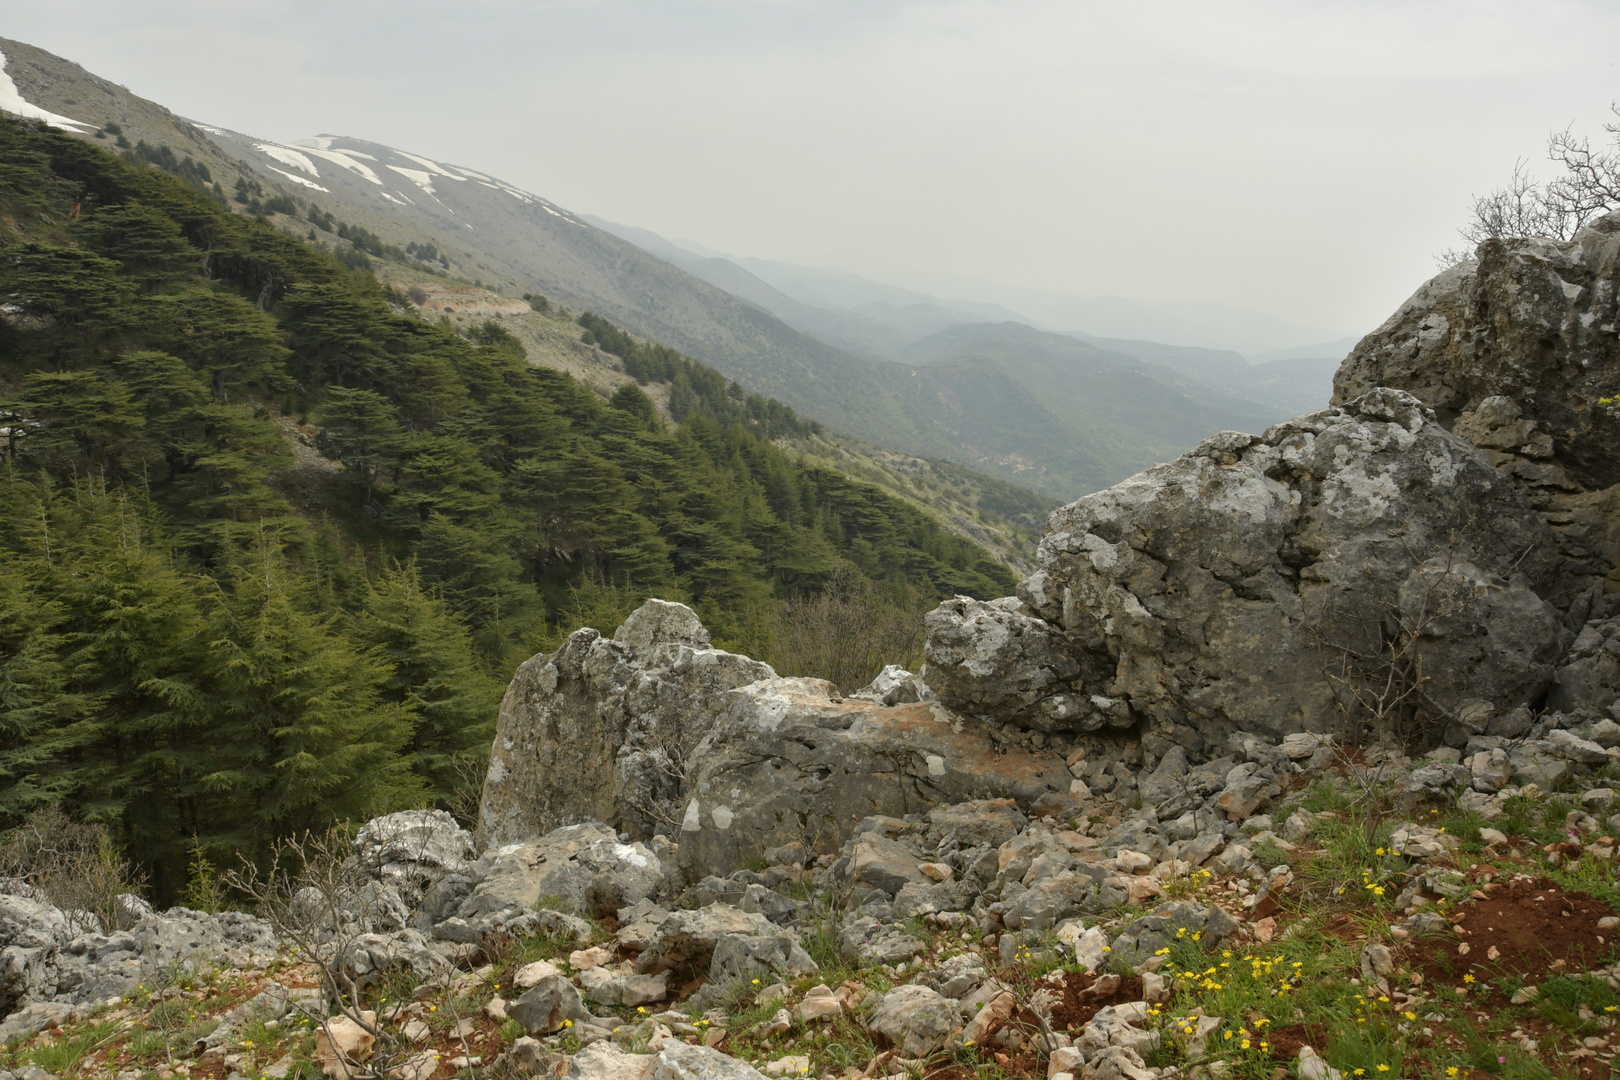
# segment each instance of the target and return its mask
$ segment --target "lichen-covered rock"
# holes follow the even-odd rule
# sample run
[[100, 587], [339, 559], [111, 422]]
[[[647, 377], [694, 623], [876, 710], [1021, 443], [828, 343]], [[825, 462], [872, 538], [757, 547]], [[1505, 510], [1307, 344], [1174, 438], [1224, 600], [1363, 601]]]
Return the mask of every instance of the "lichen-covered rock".
[[586, 1047], [572, 1057], [567, 1075], [576, 1080], [647, 1080], [654, 1068], [656, 1058], [652, 1055], [628, 1053], [609, 1040], [599, 1040]]
[[712, 983], [723, 984], [736, 980], [768, 975], [781, 979], [795, 979], [819, 970], [818, 966], [805, 950], [796, 934], [784, 931], [773, 935], [754, 936], [742, 934], [731, 934], [717, 939], [707, 973]]
[[694, 1046], [674, 1040], [666, 1040], [663, 1047], [655, 1057], [651, 1080], [764, 1080], [764, 1076], [745, 1062], [707, 1046]]
[[1078, 914], [1110, 910], [1126, 903], [1130, 898], [1129, 888], [1124, 880], [1097, 867], [1088, 867], [1086, 872], [1071, 872], [1040, 880], [1007, 904], [1002, 919], [1008, 927], [1014, 929], [1049, 929], [1065, 919]]
[[[1379, 385], [1407, 390], [1436, 411], [1440, 422], [1476, 444], [1499, 472], [1518, 485], [1546, 516], [1568, 568], [1570, 594], [1555, 603], [1585, 603], [1573, 594], [1582, 582], [1614, 571], [1620, 551], [1616, 529], [1620, 504], [1620, 409], [1600, 402], [1620, 392], [1620, 259], [1620, 213], [1595, 219], [1572, 240], [1512, 239], [1486, 241], [1472, 258], [1435, 276], [1357, 346], [1336, 373], [1334, 402], [1344, 403]], [[1578, 613], [1571, 626], [1578, 627], [1587, 616]]]
[[509, 1018], [517, 1022], [532, 1036], [548, 1035], [562, 1028], [565, 1021], [588, 1021], [590, 1017], [579, 991], [560, 974], [544, 978], [515, 1001], [508, 1003], [506, 1010]]
[[50, 999], [55, 996], [59, 971], [58, 951], [72, 936], [63, 912], [45, 901], [20, 896], [0, 894], [0, 1015], [8, 1014], [23, 1004]]
[[346, 943], [342, 957], [344, 971], [360, 987], [384, 981], [395, 975], [407, 972], [418, 985], [445, 972], [450, 966], [444, 957], [434, 950], [419, 931], [407, 929], [385, 934], [368, 933], [359, 935]]
[[[1062, 635], [1012, 597], [985, 602], [959, 596], [938, 606], [925, 617], [927, 680], [946, 703], [958, 711], [1002, 723], [1048, 731], [1066, 730], [1087, 731], [1103, 726], [1110, 717], [1085, 703], [1082, 675], [1089, 674], [1094, 682], [1099, 672], [1083, 670], [1082, 657], [1076, 655]], [[1128, 725], [1129, 715], [1120, 713], [1115, 718]]]
[[[933, 702], [886, 707], [858, 699], [835, 699], [832, 684], [812, 679], [772, 679], [737, 689], [693, 756], [679, 841], [679, 862], [690, 878], [729, 872], [772, 849], [795, 841], [820, 854], [836, 853], [867, 817], [903, 815], [966, 800], [1011, 798], [1026, 806], [1050, 791], [1066, 790], [1071, 780], [1061, 757], [1041, 757], [1015, 747], [999, 747], [980, 725], [968, 723]], [[904, 884], [895, 878], [884, 887]]]
[[412, 810], [381, 816], [366, 823], [355, 837], [352, 848], [361, 864], [385, 879], [423, 872], [453, 873], [464, 870], [475, 855], [473, 836], [461, 828], [452, 815], [442, 810]]
[[654, 838], [652, 845], [621, 843], [611, 828], [595, 821], [567, 826], [524, 842], [507, 844], [490, 850], [468, 871], [476, 883], [458, 910], [460, 917], [470, 920], [482, 914], [513, 910], [526, 911], [539, 907], [577, 914], [610, 915], [641, 900], [660, 897], [667, 889], [674, 867], [672, 846], [662, 838]]
[[939, 806], [929, 811], [930, 835], [938, 841], [953, 835], [958, 845], [964, 848], [985, 844], [998, 848], [1024, 829], [1029, 821], [1011, 798], [991, 800], [976, 800]]
[[140, 920], [131, 933], [143, 962], [154, 970], [161, 970], [175, 963], [192, 964], [212, 959], [231, 966], [246, 968], [267, 966], [276, 958], [279, 943], [268, 921], [244, 913], [229, 911], [213, 914], [176, 907]]
[[944, 997], [955, 999], [962, 998], [982, 985], [988, 976], [983, 959], [974, 953], [961, 953], [947, 959], [935, 968], [926, 971], [917, 977], [917, 981], [936, 990]]
[[[483, 879], [458, 913], [463, 919], [490, 908], [494, 891], [529, 897], [566, 890], [530, 888], [531, 871], [497, 864], [533, 861], [516, 848], [567, 824], [647, 838], [679, 821], [679, 867], [688, 881], [729, 872], [768, 851], [795, 844], [807, 856], [834, 853], [868, 816], [896, 816], [974, 799], [1010, 799], [1028, 808], [1044, 796], [1066, 792], [1072, 780], [1062, 759], [999, 744], [989, 733], [931, 700], [907, 700], [897, 673], [869, 696], [840, 698], [832, 684], [816, 679], [779, 679], [767, 665], [709, 648], [707, 633], [689, 608], [650, 600], [608, 640], [590, 630], [577, 631], [555, 654], [536, 656], [520, 667], [507, 692], [483, 795], [479, 836], [487, 855], [464, 875]], [[660, 860], [675, 847], [654, 838], [648, 847]], [[635, 902], [633, 889], [603, 911]], [[978, 827], [964, 820], [963, 843]]]
[[866, 911], [857, 911], [846, 915], [840, 924], [839, 941], [842, 954], [868, 965], [891, 964], [912, 958], [924, 950], [923, 943], [896, 925]]
[[[1399, 391], [1375, 388], [1344, 404], [1277, 425], [1260, 436], [1221, 433], [1183, 456], [1053, 512], [1039, 551], [1040, 569], [1018, 587], [1024, 604], [1064, 637], [1084, 668], [1104, 671], [1107, 679], [1085, 686], [1085, 700], [1102, 713], [1124, 704], [1151, 729], [1192, 731], [1217, 746], [1233, 729], [1277, 739], [1292, 732], [1332, 730], [1342, 715], [1328, 669], [1344, 648], [1377, 655], [1393, 607], [1423, 631], [1418, 646], [1430, 696], [1444, 708], [1473, 697], [1509, 704], [1534, 701], [1544, 692], [1567, 641], [1560, 614], [1536, 592], [1554, 579], [1549, 529], [1511, 484], [1495, 472], [1470, 444], [1444, 430], [1416, 398]], [[948, 683], [936, 679], [944, 703], [957, 706]]]
[[927, 700], [933, 696], [932, 690], [916, 675], [897, 665], [889, 664], [867, 685], [849, 696], [870, 700], [886, 706]]
[[877, 1005], [867, 1022], [867, 1027], [886, 1036], [907, 1055], [913, 1057], [924, 1056], [941, 1047], [958, 1021], [959, 1013], [954, 1003], [933, 989], [920, 985], [903, 985], [890, 990]]
[[866, 833], [856, 837], [850, 859], [850, 876], [855, 883], [878, 889], [893, 896], [908, 884], [924, 884], [927, 880], [919, 869], [919, 854], [898, 842], [878, 834]]
[[720, 941], [732, 936], [774, 939], [790, 932], [782, 931], [762, 915], [746, 912], [730, 905], [717, 903], [700, 909], [674, 912], [660, 924], [647, 949], [638, 959], [637, 970], [645, 973], [669, 969], [684, 971], [703, 971], [709, 969]]
[[1548, 698], [1548, 706], [1556, 711], [1569, 712], [1585, 709], [1604, 715], [1620, 698], [1620, 617], [1589, 621], [1580, 631], [1554, 675]]
[[566, 825], [595, 820], [640, 836], [650, 835], [659, 816], [678, 814], [682, 804], [678, 776], [731, 689], [775, 676], [769, 665], [709, 647], [709, 636], [694, 612], [684, 605], [651, 599], [624, 621], [610, 641], [591, 629], [576, 630], [556, 653], [536, 655], [518, 668], [503, 700], [480, 810], [480, 840], [485, 847], [524, 841]]
[[[210, 914], [179, 907], [143, 916], [132, 929], [105, 934], [93, 929], [99, 922], [81, 912], [65, 913], [43, 899], [0, 893], [0, 1016], [35, 1004], [97, 1002], [126, 995], [143, 981], [177, 965], [196, 965], [208, 961], [241, 968], [265, 967], [276, 959], [279, 944], [267, 921], [238, 912]], [[28, 1015], [45, 1015], [48, 1009]]]

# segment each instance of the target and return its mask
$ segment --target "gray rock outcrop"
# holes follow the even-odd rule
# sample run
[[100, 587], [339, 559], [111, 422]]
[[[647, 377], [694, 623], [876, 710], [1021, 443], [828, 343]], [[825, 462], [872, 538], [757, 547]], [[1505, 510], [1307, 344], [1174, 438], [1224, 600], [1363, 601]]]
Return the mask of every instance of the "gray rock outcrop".
[[537, 838], [501, 845], [486, 852], [468, 871], [476, 882], [456, 913], [467, 920], [504, 912], [527, 912], [539, 907], [566, 913], [599, 915], [612, 914], [643, 899], [660, 897], [668, 891], [674, 867], [668, 842], [656, 837], [652, 847], [639, 843], [622, 843], [611, 828], [599, 822], [590, 821], [557, 829]]
[[[726, 872], [771, 849], [794, 842], [822, 855], [835, 851], [870, 816], [898, 817], [939, 805], [975, 799], [1013, 798], [1027, 807], [1046, 794], [1066, 791], [1072, 781], [1061, 759], [997, 745], [984, 730], [929, 702], [883, 706], [864, 700], [835, 698], [832, 684], [812, 679], [772, 679], [744, 686], [727, 695], [726, 708], [700, 744], [689, 780], [679, 839], [679, 862], [690, 876]], [[883, 887], [899, 887], [899, 880], [883, 877]]]
[[107, 934], [87, 931], [43, 899], [0, 893], [0, 1016], [27, 1013], [11, 1027], [20, 1031], [32, 1017], [43, 1022], [62, 1010], [43, 1007], [94, 1003], [128, 994], [137, 985], [178, 964], [187, 966], [209, 960], [237, 967], [267, 966], [277, 955], [278, 943], [267, 922], [239, 912], [211, 914], [180, 908], [145, 915], [130, 929]]
[[767, 664], [709, 647], [709, 634], [689, 607], [654, 599], [631, 615], [610, 640], [588, 628], [574, 632], [556, 653], [538, 655], [519, 667], [502, 703], [480, 810], [480, 840], [484, 848], [533, 839], [561, 826], [594, 820], [641, 837], [651, 835], [660, 820], [678, 820], [682, 809], [681, 776], [729, 691], [776, 674]]
[[[1567, 643], [1561, 614], [1538, 593], [1556, 578], [1549, 529], [1510, 482], [1497, 474], [1469, 443], [1447, 432], [1415, 397], [1399, 391], [1376, 388], [1347, 403], [1278, 425], [1258, 437], [1223, 432], [1190, 453], [1053, 512], [1039, 551], [1039, 570], [1018, 587], [1021, 606], [955, 601], [929, 615], [926, 678], [945, 705], [993, 723], [1086, 730], [1137, 721], [1160, 741], [1200, 751], [1238, 730], [1271, 736], [1337, 729], [1342, 711], [1330, 670], [1347, 655], [1378, 656], [1386, 638], [1410, 630], [1413, 658], [1430, 678], [1424, 691], [1435, 708], [1449, 712], [1471, 698], [1525, 704], [1542, 696]], [[1007, 680], [1026, 663], [1051, 679]], [[1059, 634], [1075, 663], [1057, 665]]]
[[[1615, 577], [1620, 560], [1620, 408], [1602, 403], [1620, 392], [1620, 213], [1590, 222], [1573, 240], [1527, 239], [1490, 240], [1479, 247], [1476, 256], [1431, 279], [1355, 348], [1336, 374], [1334, 402], [1343, 404], [1379, 385], [1407, 390], [1435, 410], [1441, 423], [1475, 444], [1496, 469], [1522, 490], [1551, 526], [1566, 569], [1567, 597], [1548, 597], [1563, 607], [1591, 602], [1579, 598], [1594, 577]], [[1571, 624], [1577, 629], [1587, 616], [1578, 610]]]
[[[482, 880], [462, 904], [461, 918], [549, 895], [567, 896], [573, 911], [610, 912], [659, 891], [652, 878], [597, 903], [582, 893], [579, 874], [567, 874], [569, 884], [539, 885], [531, 843], [564, 825], [595, 830], [589, 843], [613, 846], [615, 831], [646, 839], [665, 832], [678, 842], [678, 865], [687, 882], [722, 875], [778, 846], [795, 845], [813, 855], [834, 853], [865, 817], [894, 816], [973, 799], [1010, 799], [1028, 810], [1044, 799], [1059, 809], [1073, 781], [1062, 759], [1011, 746], [938, 704], [915, 676], [894, 668], [861, 693], [843, 699], [823, 680], [778, 678], [767, 665], [707, 647], [707, 633], [690, 609], [654, 599], [633, 614], [610, 641], [586, 629], [574, 633], [555, 654], [538, 656], [521, 666], [506, 696], [483, 799], [481, 837], [487, 849], [476, 873]], [[669, 840], [650, 839], [643, 853], [668, 873]], [[903, 875], [920, 881], [914, 864]]]

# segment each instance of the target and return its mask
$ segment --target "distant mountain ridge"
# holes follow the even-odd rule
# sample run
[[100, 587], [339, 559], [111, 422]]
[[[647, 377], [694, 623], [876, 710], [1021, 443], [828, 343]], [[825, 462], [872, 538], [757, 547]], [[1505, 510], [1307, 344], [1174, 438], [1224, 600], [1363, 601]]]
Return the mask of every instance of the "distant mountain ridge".
[[[0, 40], [19, 98], [106, 138], [147, 143], [195, 158], [229, 186], [239, 179], [289, 200], [298, 213], [275, 218], [286, 229], [309, 229], [303, 218], [313, 205], [398, 247], [430, 248], [453, 274], [511, 295], [537, 292], [571, 308], [594, 310], [643, 338], [668, 344], [713, 367], [748, 389], [778, 399], [828, 426], [906, 454], [945, 459], [1066, 499], [1104, 487], [1235, 422], [1256, 428], [1290, 413], [1264, 405], [1247, 409], [1231, 394], [1166, 365], [1106, 349], [1068, 353], [1048, 340], [1020, 359], [1007, 341], [959, 349], [948, 335], [925, 353], [909, 354], [918, 342], [1008, 312], [989, 304], [965, 311], [920, 302], [905, 290], [849, 313], [807, 304], [773, 284], [803, 270], [749, 259], [746, 266], [676, 251], [655, 252], [601, 228], [561, 206], [481, 171], [345, 136], [324, 135], [290, 144], [261, 139], [220, 126], [191, 123], [58, 57], [22, 43]], [[841, 277], [827, 271], [817, 287], [836, 296]]]
[[[732, 259], [693, 251], [699, 245], [672, 242], [652, 231], [587, 215], [587, 220], [721, 288], [762, 307], [799, 330], [843, 350], [876, 359], [908, 361], [907, 348], [928, 335], [970, 323], [1017, 323], [1040, 329], [1035, 320], [1000, 305], [949, 300], [831, 270], [819, 270], [755, 258]], [[1348, 339], [1248, 358], [1234, 351], [1101, 336], [1069, 330], [1063, 335], [1087, 342], [1107, 352], [1154, 364], [1198, 381], [1191, 387], [1174, 378], [1169, 381], [1183, 391], [1203, 393], [1210, 389], [1248, 403], [1273, 421], [1318, 408], [1330, 398], [1333, 371], [1356, 342]]]

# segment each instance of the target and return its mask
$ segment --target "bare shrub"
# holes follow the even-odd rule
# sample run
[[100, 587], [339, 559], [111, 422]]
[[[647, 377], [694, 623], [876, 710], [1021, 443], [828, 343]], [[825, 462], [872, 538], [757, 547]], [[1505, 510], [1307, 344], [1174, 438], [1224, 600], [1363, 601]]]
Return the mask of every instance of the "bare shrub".
[[[1440, 266], [1450, 266], [1469, 257], [1473, 249], [1486, 240], [1519, 237], [1541, 237], [1568, 240], [1588, 221], [1620, 208], [1620, 121], [1603, 125], [1612, 142], [1611, 148], [1593, 148], [1588, 137], [1575, 135], [1571, 129], [1549, 135], [1546, 158], [1562, 167], [1561, 173], [1543, 184], [1530, 175], [1523, 160], [1516, 163], [1507, 186], [1474, 198], [1470, 220], [1458, 231], [1468, 248], [1446, 250], [1435, 257]], [[1620, 103], [1610, 108], [1620, 118]]]
[[1345, 741], [1364, 746], [1390, 741], [1403, 745], [1430, 741], [1453, 715], [1428, 692], [1434, 675], [1424, 670], [1424, 646], [1447, 622], [1463, 615], [1480, 599], [1477, 589], [1453, 573], [1456, 566], [1457, 535], [1448, 546], [1418, 553], [1396, 536], [1413, 570], [1416, 587], [1403, 597], [1400, 583], [1378, 589], [1369, 606], [1356, 610], [1330, 608], [1325, 595], [1321, 609], [1305, 624], [1322, 661], [1322, 671], [1332, 688], [1343, 723], [1340, 734]]
[[781, 675], [819, 677], [835, 683], [846, 695], [866, 685], [888, 664], [895, 663], [914, 671], [922, 657], [924, 604], [915, 592], [897, 598], [883, 595], [872, 582], [849, 569], [840, 569], [823, 592], [786, 601], [777, 615], [778, 623], [768, 659]]
[[[373, 927], [390, 916], [386, 897], [358, 860], [351, 857], [351, 832], [340, 823], [319, 834], [310, 833], [277, 842], [263, 866], [244, 860], [241, 868], [225, 875], [225, 885], [247, 897], [256, 913], [268, 921], [285, 949], [315, 966], [325, 998], [331, 1007], [376, 1040], [366, 1062], [347, 1062], [339, 1071], [351, 1078], [374, 1078], [413, 1074], [408, 1065], [418, 1052], [392, 1020], [396, 1017], [366, 1008], [366, 992], [380, 976], [376, 971], [359, 974], [355, 960], [368, 944], [378, 942]], [[332, 1020], [326, 1008], [316, 1014], [303, 1004], [293, 1000], [288, 1003], [325, 1031]], [[454, 993], [447, 995], [446, 1010], [452, 1022], [461, 1019]]]
[[145, 876], [123, 856], [102, 826], [73, 822], [60, 808], [53, 805], [35, 811], [25, 823], [8, 833], [0, 844], [0, 877], [61, 909], [77, 932], [109, 931], [117, 925], [119, 894], [139, 894], [145, 886]]
[[483, 788], [489, 765], [489, 750], [478, 753], [465, 753], [454, 755], [451, 764], [455, 779], [446, 808], [465, 829], [474, 830], [478, 827]]

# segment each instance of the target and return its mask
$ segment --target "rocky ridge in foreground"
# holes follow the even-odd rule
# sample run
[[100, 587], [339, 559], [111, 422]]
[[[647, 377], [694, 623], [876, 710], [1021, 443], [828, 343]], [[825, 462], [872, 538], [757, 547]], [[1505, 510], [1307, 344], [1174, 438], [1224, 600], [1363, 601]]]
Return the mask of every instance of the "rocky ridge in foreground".
[[[398, 1080], [539, 1074], [622, 1080], [817, 1075], [826, 1080], [980, 1071], [1086, 1080], [1161, 1080], [1285, 1062], [1310, 1080], [1382, 1072], [1457, 1075], [1487, 1043], [1588, 1075], [1609, 1061], [1620, 985], [1614, 864], [1620, 745], [1620, 591], [1606, 518], [1611, 451], [1582, 446], [1604, 427], [1609, 366], [1595, 373], [1615, 331], [1614, 226], [1606, 217], [1568, 244], [1487, 245], [1476, 264], [1439, 276], [1347, 360], [1336, 404], [1254, 435], [1221, 433], [1190, 453], [1056, 511], [1019, 595], [986, 602], [957, 597], [928, 614], [924, 670], [888, 669], [854, 695], [716, 648], [690, 608], [652, 599], [608, 637], [588, 628], [519, 667], [504, 700], [475, 833], [442, 812], [414, 811], [373, 820], [279, 906], [265, 893], [260, 915], [151, 912], [129, 897], [114, 928], [15, 886], [0, 895], [0, 1041], [28, 1040], [9, 1059], [115, 1075], [111, 1044], [129, 1024], [127, 1080], [144, 1076], [286, 1077], [295, 1070]], [[1548, 335], [1571, 363], [1537, 373]], [[78, 1025], [96, 1035], [73, 1057], [60, 1049]], [[1519, 1027], [1473, 1031], [1496, 1014]]]

